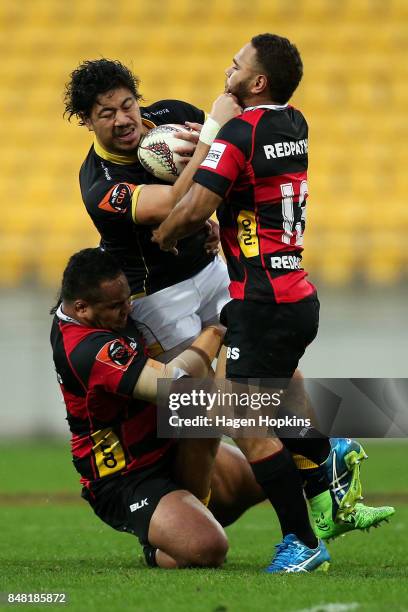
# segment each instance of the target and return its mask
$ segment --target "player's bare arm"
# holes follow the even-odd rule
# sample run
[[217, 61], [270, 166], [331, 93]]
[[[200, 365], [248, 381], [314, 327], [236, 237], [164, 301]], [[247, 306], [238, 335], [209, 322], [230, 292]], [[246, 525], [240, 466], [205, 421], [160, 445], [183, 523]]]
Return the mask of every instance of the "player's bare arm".
[[195, 183], [187, 193], [175, 207], [169, 215], [153, 233], [153, 241], [159, 244], [160, 248], [165, 251], [171, 251], [177, 254], [176, 244], [178, 240], [192, 233], [201, 227], [208, 220], [218, 207], [222, 200], [220, 196], [201, 185]]
[[[189, 162], [173, 186], [163, 185], [144, 185], [136, 191], [133, 197], [133, 218], [136, 223], [150, 225], [161, 223], [169, 214], [177, 203], [188, 191], [192, 184], [193, 176], [208, 152], [212, 142], [220, 128], [231, 119], [240, 114], [242, 109], [238, 104], [235, 97], [230, 94], [221, 94], [214, 102], [209, 116], [201, 131], [195, 151]], [[189, 135], [183, 134], [184, 140]]]
[[165, 364], [149, 358], [139, 377], [134, 389], [133, 394], [134, 398], [155, 402], [157, 395], [157, 383], [159, 379], [168, 379], [172, 380], [184, 375], [198, 378], [202, 378], [206, 376], [210, 370], [213, 359], [218, 355], [224, 336], [224, 329], [220, 326], [213, 326], [206, 327], [198, 338], [193, 343], [193, 344], [172, 360]]

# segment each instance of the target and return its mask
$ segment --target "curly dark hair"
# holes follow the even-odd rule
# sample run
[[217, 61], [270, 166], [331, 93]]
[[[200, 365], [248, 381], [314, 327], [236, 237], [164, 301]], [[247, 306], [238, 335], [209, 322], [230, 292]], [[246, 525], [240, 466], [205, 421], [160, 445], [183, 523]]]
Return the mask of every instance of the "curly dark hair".
[[256, 49], [257, 60], [260, 67], [265, 71], [268, 81], [269, 89], [272, 100], [279, 104], [285, 104], [290, 99], [297, 87], [303, 75], [303, 65], [299, 51], [288, 39], [274, 34], [265, 33], [252, 37], [251, 42], [252, 46]]
[[84, 125], [84, 119], [90, 116], [91, 111], [98, 95], [119, 87], [125, 87], [130, 90], [137, 100], [143, 99], [138, 90], [140, 82], [138, 78], [125, 66], [120, 61], [103, 58], [101, 59], [84, 61], [70, 74], [70, 81], [65, 85], [64, 100], [65, 108], [64, 117], [67, 116], [69, 121], [74, 114], [78, 119], [80, 125]]
[[60, 296], [56, 305], [50, 311], [50, 315], [55, 313], [62, 301], [71, 303], [80, 298], [85, 300], [91, 304], [97, 303], [100, 299], [100, 286], [102, 282], [116, 279], [122, 272], [121, 268], [116, 260], [110, 253], [106, 252], [99, 248], [87, 248], [78, 252], [71, 256], [63, 273]]

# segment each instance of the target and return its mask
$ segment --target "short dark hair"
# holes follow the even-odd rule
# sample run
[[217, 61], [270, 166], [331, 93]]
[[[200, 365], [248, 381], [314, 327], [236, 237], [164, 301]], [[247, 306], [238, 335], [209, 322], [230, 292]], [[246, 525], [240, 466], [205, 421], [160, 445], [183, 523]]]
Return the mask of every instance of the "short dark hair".
[[121, 87], [125, 87], [130, 90], [137, 100], [143, 99], [138, 90], [140, 82], [138, 78], [125, 66], [120, 61], [103, 58], [96, 60], [88, 60], [83, 62], [71, 73], [69, 83], [65, 85], [64, 99], [65, 109], [64, 116], [68, 116], [69, 121], [74, 114], [78, 119], [80, 125], [84, 125], [84, 118], [89, 117], [93, 106], [96, 101], [98, 95], [105, 93], [113, 89]]
[[71, 256], [63, 273], [59, 302], [50, 312], [54, 314], [62, 301], [71, 303], [77, 299], [83, 299], [92, 304], [98, 302], [100, 298], [100, 286], [102, 282], [115, 279], [122, 273], [122, 271], [116, 259], [110, 254], [98, 248], [88, 248], [80, 251]]
[[273, 101], [279, 104], [285, 104], [290, 99], [297, 87], [303, 75], [303, 65], [300, 54], [296, 46], [287, 39], [274, 34], [264, 33], [253, 37], [250, 42], [256, 50], [257, 61], [261, 68], [265, 71], [268, 81], [269, 90]]

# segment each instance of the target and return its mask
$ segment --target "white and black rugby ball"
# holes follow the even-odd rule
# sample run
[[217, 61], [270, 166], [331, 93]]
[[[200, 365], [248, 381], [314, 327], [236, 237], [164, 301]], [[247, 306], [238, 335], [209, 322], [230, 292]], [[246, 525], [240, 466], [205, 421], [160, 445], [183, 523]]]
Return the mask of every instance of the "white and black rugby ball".
[[184, 158], [173, 150], [176, 148], [189, 148], [192, 154], [195, 148], [192, 143], [186, 142], [174, 137], [175, 134], [181, 132], [189, 132], [190, 130], [183, 125], [171, 124], [166, 124], [150, 129], [141, 140], [138, 147], [138, 158], [143, 167], [157, 178], [173, 184], [186, 165], [180, 161]]

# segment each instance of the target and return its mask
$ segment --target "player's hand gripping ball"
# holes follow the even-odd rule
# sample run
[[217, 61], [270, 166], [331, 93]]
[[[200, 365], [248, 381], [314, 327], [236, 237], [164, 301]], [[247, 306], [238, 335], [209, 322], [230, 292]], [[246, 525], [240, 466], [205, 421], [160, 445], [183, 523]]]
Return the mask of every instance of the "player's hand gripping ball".
[[[157, 178], [173, 184], [184, 168], [186, 163], [194, 152], [196, 144], [176, 137], [175, 134], [191, 134], [191, 131], [183, 125], [171, 124], [166, 124], [151, 129], [147, 133], [141, 140], [138, 147], [138, 157], [143, 167]], [[177, 152], [181, 149], [184, 155]]]

